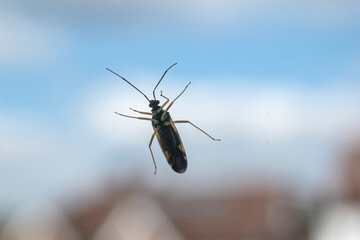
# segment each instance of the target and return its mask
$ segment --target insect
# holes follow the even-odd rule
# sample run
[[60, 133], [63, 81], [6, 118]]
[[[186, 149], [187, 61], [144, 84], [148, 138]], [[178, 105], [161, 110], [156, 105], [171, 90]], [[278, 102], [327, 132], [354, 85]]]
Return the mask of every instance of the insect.
[[187, 120], [183, 120], [173, 121], [168, 111], [173, 104], [185, 91], [191, 82], [189, 82], [181, 93], [164, 109], [170, 100], [162, 94], [160, 90], [160, 96], [167, 100], [160, 106], [160, 101], [156, 100], [155, 91], [169, 69], [177, 64], [176, 62], [165, 71], [153, 90], [153, 94], [154, 100], [150, 100], [147, 96], [131, 83], [123, 77], [106, 67], [107, 70], [121, 78], [144, 96], [148, 101], [152, 112], [143, 112], [129, 108], [133, 111], [142, 114], [152, 116], [151, 118], [130, 116], [115, 112], [117, 114], [124, 117], [151, 121], [154, 131], [150, 140], [149, 147], [154, 165], [154, 174], [156, 174], [157, 167], [151, 147], [154, 137], [156, 137], [168, 163], [176, 173], [184, 173], [187, 168], [187, 159], [184, 147], [179, 134], [175, 126], [178, 123], [189, 123], [215, 141], [220, 141], [220, 139], [216, 139], [212, 137], [204, 131], [189, 121]]

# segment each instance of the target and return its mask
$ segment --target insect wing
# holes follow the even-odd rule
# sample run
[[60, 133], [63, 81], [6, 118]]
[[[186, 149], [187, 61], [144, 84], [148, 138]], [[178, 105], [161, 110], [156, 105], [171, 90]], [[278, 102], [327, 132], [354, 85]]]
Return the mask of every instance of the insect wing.
[[159, 131], [156, 131], [156, 136], [159, 142], [161, 148], [169, 164], [175, 172], [180, 173], [184, 173], [187, 168], [187, 159], [183, 144], [181, 140], [178, 132], [173, 122], [171, 124], [167, 126], [160, 130], [161, 131], [165, 132], [165, 134], [159, 133]]

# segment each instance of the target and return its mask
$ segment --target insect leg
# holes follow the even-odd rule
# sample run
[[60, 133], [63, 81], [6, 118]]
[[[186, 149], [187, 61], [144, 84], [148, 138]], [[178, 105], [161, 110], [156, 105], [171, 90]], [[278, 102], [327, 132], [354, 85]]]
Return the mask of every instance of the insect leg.
[[216, 139], [212, 137], [207, 133], [189, 121], [187, 120], [177, 120], [179, 121], [174, 121], [171, 123], [188, 123], [190, 124], [205, 134], [213, 140], [216, 141], [221, 141], [221, 139]]
[[160, 96], [164, 97], [166, 100], [164, 103], [157, 111], [154, 115], [158, 114], [165, 106], [169, 101], [170, 100], [166, 97], [162, 95], [162, 91], [160, 89]]
[[136, 119], [145, 120], [153, 121], [157, 122], [157, 120], [149, 118], [137, 117], [125, 115], [117, 112], [114, 112], [117, 114], [124, 117], [132, 118]]
[[149, 112], [144, 112], [133, 109], [130, 107], [130, 111], [131, 110], [138, 113], [148, 115], [155, 115]]
[[164, 120], [165, 116], [167, 112], [175, 101], [182, 95], [187, 88], [191, 82], [189, 82], [181, 93], [171, 102], [164, 112], [161, 118], [161, 120]]
[[162, 91], [160, 89], [160, 96], [164, 97], [166, 100], [164, 103], [157, 111], [154, 115], [158, 114], [165, 106], [169, 101], [170, 100], [166, 97], [162, 95]]
[[155, 169], [154, 171], [154, 175], [156, 175], [157, 166], [155, 161], [151, 147], [154, 137], [156, 133], [156, 129], [152, 136], [150, 140], [149, 147], [152, 157]]
[[169, 99], [162, 94], [162, 90], [160, 90], [160, 96], [166, 99], [165, 103], [161, 106], [161, 108], [162, 110], [169, 101]]

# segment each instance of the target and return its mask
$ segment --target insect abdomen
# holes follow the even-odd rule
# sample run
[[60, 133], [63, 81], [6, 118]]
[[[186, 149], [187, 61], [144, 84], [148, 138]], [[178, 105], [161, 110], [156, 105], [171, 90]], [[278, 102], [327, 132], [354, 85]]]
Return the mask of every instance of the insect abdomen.
[[182, 173], [186, 171], [187, 167], [187, 160], [183, 145], [175, 127], [173, 124], [166, 126], [161, 126], [158, 131], [157, 138], [164, 154], [169, 164], [176, 173]]

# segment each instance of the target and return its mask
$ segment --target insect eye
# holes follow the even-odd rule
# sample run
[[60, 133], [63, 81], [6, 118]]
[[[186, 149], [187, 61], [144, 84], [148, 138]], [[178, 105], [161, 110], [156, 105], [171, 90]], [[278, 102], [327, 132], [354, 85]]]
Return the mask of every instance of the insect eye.
[[156, 103], [157, 104], [161, 103], [157, 100]]

